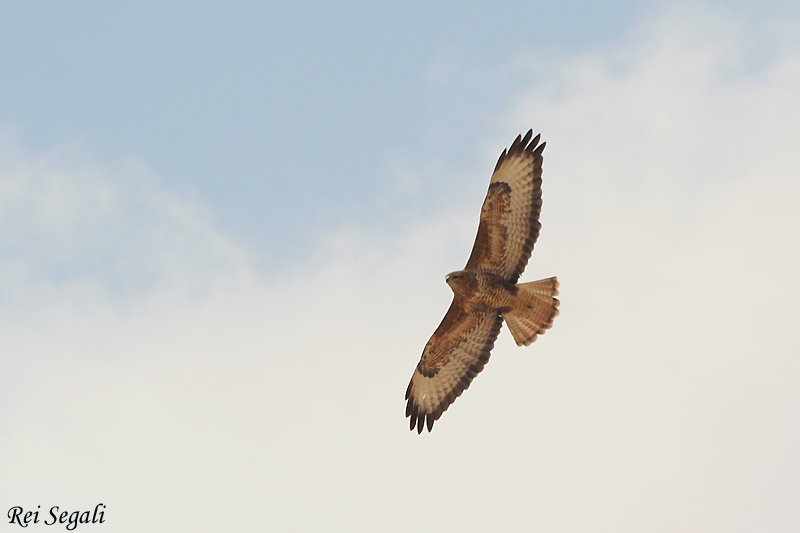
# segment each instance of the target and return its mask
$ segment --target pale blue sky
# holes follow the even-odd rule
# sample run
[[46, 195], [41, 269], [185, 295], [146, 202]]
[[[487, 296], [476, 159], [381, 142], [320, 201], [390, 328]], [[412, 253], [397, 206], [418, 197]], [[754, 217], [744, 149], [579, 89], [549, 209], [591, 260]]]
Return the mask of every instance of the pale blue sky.
[[0, 123], [16, 130], [29, 150], [42, 150], [64, 142], [77, 142], [96, 159], [107, 164], [132, 155], [150, 164], [167, 186], [184, 193], [196, 192], [203, 203], [211, 206], [221, 228], [243, 239], [269, 257], [272, 246], [294, 249], [320, 227], [352, 220], [362, 223], [382, 218], [373, 206], [389, 179], [384, 164], [387, 154], [400, 153], [428, 160], [445, 150], [473, 165], [476, 133], [485, 128], [488, 117], [507, 106], [508, 96], [531, 82], [530, 77], [498, 80], [446, 79], [434, 87], [430, 73], [444, 56], [479, 76], [494, 76], [493, 70], [523, 53], [550, 56], [595, 49], [620, 39], [637, 19], [655, 10], [653, 2], [481, 2], [146, 2], [8, 3], [0, 8], [0, 71]]
[[[8, 3], [0, 7], [0, 125], [15, 130], [28, 150], [43, 150], [65, 142], [75, 143], [106, 165], [131, 156], [147, 161], [167, 187], [197, 197], [211, 208], [221, 229], [246, 241], [267, 267], [285, 266], [285, 254], [302, 260], [305, 244], [316, 244], [319, 228], [349, 222], [374, 224], [387, 214], [374, 206], [391, 179], [384, 160], [399, 152], [417, 161], [437, 158], [444, 150], [466, 165], [475, 164], [475, 138], [515, 94], [542, 81], [530, 73], [503, 76], [497, 70], [524, 53], [543, 59], [603, 49], [622, 40], [636, 23], [658, 12], [663, 2], [583, 1], [566, 3], [542, 2], [342, 2], [58, 2]], [[800, 13], [794, 2], [734, 2], [726, 4], [746, 18]], [[430, 81], [442, 61], [457, 71], [453, 77]], [[427, 190], [405, 207], [430, 202]], [[447, 198], [447, 188], [434, 183], [436, 196]]]
[[[14, 506], [84, 510], [105, 503], [108, 531], [731, 531], [800, 531], [800, 360], [797, 356], [800, 255], [800, 9], [796, 2], [583, 2], [387, 3], [27, 2], [0, 6], [0, 512]], [[561, 283], [561, 315], [532, 347], [521, 349], [502, 331], [489, 364], [428, 434], [409, 433], [402, 396], [421, 352], [452, 298], [443, 276], [466, 262], [491, 170], [501, 150], [530, 127], [546, 140], [541, 233], [522, 282], [557, 275]]]

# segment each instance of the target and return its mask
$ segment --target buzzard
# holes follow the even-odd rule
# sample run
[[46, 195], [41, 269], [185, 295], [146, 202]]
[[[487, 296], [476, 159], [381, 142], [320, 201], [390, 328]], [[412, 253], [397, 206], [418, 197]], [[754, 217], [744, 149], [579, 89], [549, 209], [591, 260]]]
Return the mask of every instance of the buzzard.
[[484, 368], [504, 320], [518, 346], [528, 346], [549, 328], [558, 312], [558, 282], [555, 277], [527, 283], [517, 283], [528, 261], [540, 230], [542, 155], [546, 143], [539, 144], [540, 134], [533, 138], [531, 129], [524, 137], [520, 136], [499, 156], [481, 212], [479, 227], [470, 257], [464, 269], [448, 274], [444, 280], [455, 293], [450, 308], [426, 345], [405, 394], [407, 402], [406, 417], [410, 417], [410, 429], [421, 433], [425, 425], [430, 433], [434, 423]]

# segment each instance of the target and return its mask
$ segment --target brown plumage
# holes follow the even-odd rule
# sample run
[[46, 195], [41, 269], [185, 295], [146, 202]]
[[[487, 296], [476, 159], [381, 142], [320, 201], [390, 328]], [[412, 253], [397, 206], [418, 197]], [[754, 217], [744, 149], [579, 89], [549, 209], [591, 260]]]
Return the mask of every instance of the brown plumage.
[[550, 327], [558, 311], [558, 283], [555, 277], [533, 282], [517, 284], [530, 256], [540, 228], [542, 157], [545, 143], [539, 144], [539, 135], [532, 139], [532, 130], [523, 137], [518, 136], [509, 148], [499, 156], [481, 212], [479, 227], [473, 248], [464, 270], [450, 273], [445, 280], [454, 292], [453, 301], [443, 320], [428, 342], [406, 392], [406, 416], [410, 418], [410, 427], [421, 433], [425, 425], [429, 430], [442, 414], [469, 385], [474, 377], [482, 371], [505, 319], [518, 346], [527, 346]]

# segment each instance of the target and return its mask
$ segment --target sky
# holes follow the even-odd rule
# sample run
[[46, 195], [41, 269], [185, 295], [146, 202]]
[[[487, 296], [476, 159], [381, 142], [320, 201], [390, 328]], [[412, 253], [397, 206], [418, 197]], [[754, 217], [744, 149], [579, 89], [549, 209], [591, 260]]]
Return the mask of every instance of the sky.
[[[793, 531], [800, 528], [800, 334], [800, 210], [800, 8], [789, 2], [584, 2], [385, 3], [40, 2], [0, 6], [0, 425], [0, 509], [8, 509], [86, 511], [105, 504], [105, 523], [97, 531], [682, 531]], [[561, 308], [553, 327], [530, 347], [518, 349], [504, 327], [486, 368], [429, 433], [408, 432], [403, 394], [424, 346], [452, 299], [443, 275], [464, 267], [491, 172], [499, 152], [531, 127], [545, 140], [541, 233], [522, 281], [559, 276]], [[0, 531], [18, 530], [5, 519]]]

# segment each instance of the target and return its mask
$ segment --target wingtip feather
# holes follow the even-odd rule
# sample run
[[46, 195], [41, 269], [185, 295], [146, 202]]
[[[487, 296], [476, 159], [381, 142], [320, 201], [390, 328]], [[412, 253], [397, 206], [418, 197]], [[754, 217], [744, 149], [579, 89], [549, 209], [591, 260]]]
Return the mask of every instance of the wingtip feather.
[[540, 157], [546, 145], [543, 141], [540, 145], [539, 142], [541, 137], [540, 133], [533, 137], [533, 130], [529, 129], [524, 136], [518, 135], [509, 148], [503, 150], [498, 159], [494, 171], [496, 172], [507, 157], [515, 155], [524, 151], [531, 153], [535, 157]]

